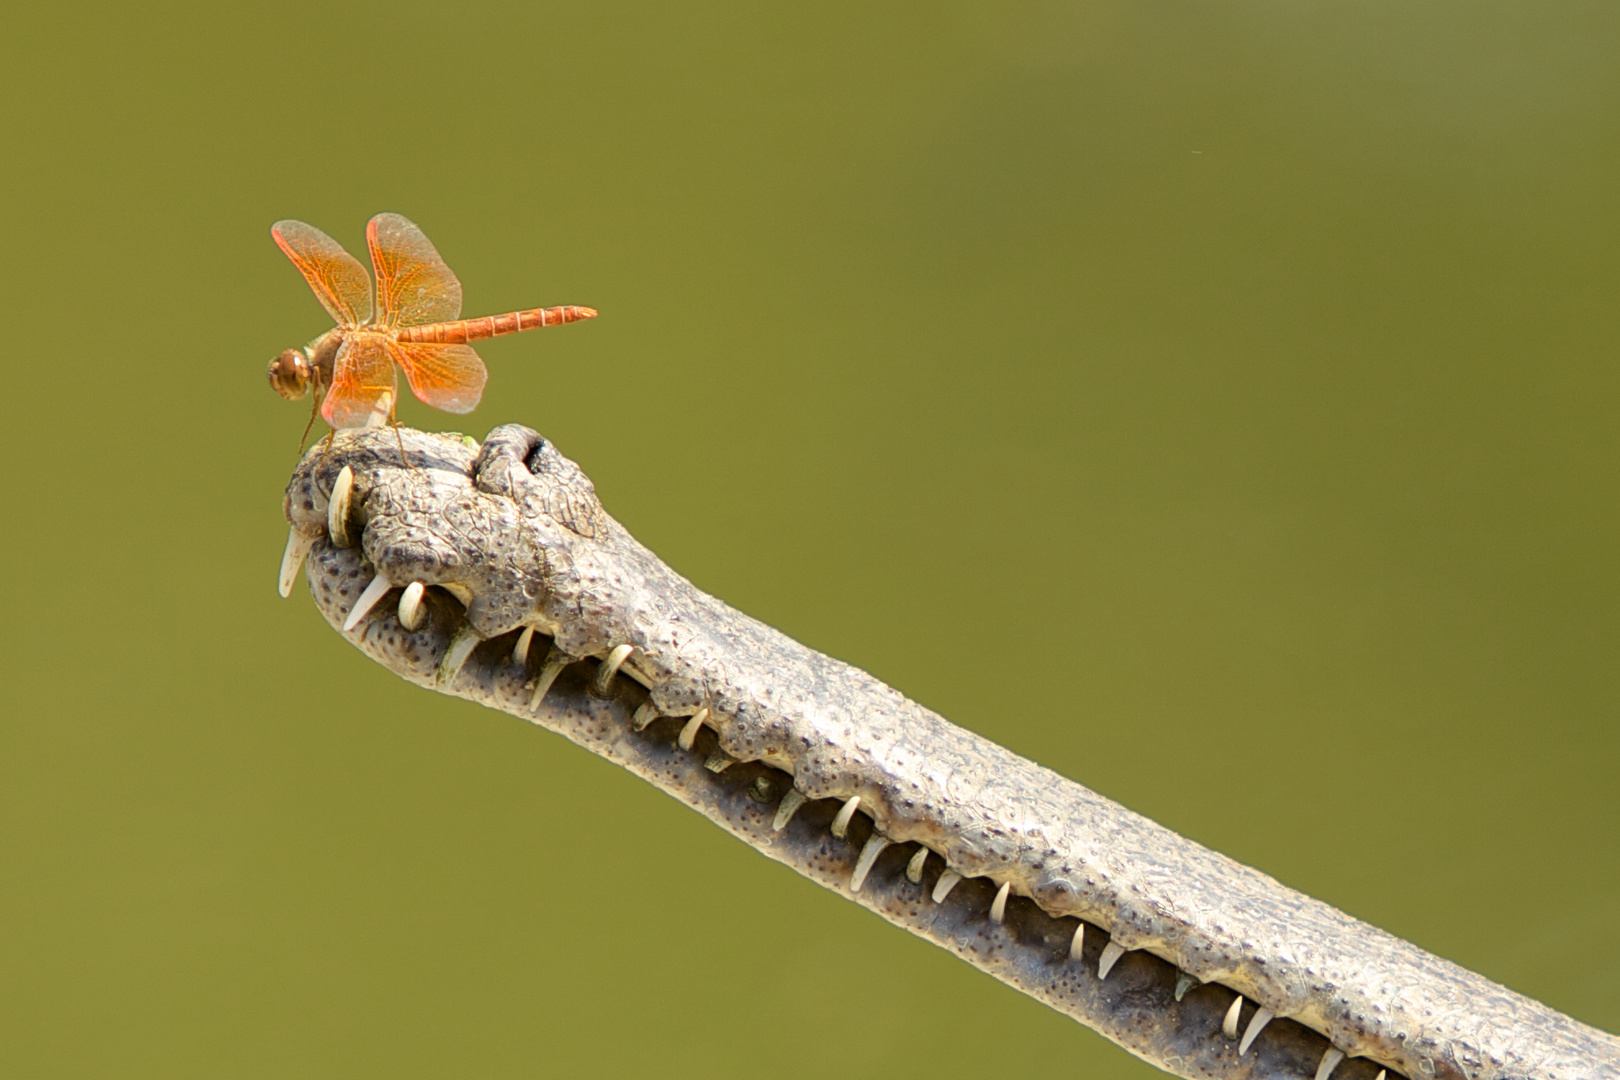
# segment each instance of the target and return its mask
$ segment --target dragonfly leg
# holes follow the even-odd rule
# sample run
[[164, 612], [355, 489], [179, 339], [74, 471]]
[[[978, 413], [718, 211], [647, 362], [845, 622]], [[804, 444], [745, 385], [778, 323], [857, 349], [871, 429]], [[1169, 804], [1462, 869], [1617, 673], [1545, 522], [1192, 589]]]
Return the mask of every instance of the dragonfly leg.
[[406, 454], [393, 402], [390, 400], [389, 422], [393, 428], [398, 442], [402, 462], [407, 469], [415, 470], [415, 466], [410, 463]]
[[318, 414], [320, 402], [323, 396], [319, 371], [313, 372], [312, 401], [310, 417], [300, 438], [299, 445], [300, 454], [302, 453], [305, 442]]
[[335, 439], [336, 430], [334, 427], [325, 438], [320, 461], [324, 462], [325, 458], [330, 454], [333, 443]]

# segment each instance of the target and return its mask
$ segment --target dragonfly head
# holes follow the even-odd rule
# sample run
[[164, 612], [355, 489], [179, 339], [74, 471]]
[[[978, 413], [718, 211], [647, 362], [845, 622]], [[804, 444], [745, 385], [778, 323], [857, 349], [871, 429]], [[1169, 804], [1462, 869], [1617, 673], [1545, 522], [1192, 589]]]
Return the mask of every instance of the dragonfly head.
[[286, 400], [297, 400], [308, 395], [312, 379], [311, 365], [308, 356], [300, 349], [287, 349], [274, 358], [269, 364], [267, 375], [271, 387]]

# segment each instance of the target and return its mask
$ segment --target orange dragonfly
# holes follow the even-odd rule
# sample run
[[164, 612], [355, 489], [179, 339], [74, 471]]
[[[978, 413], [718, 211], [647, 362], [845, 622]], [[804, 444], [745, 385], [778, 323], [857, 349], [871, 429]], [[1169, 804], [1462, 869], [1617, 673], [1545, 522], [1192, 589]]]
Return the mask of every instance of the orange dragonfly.
[[577, 306], [538, 308], [461, 320], [462, 293], [460, 283], [419, 228], [400, 214], [385, 213], [374, 216], [367, 225], [367, 242], [376, 282], [374, 306], [371, 279], [358, 261], [322, 231], [300, 221], [282, 220], [271, 227], [272, 238], [298, 269], [337, 325], [302, 349], [286, 349], [269, 364], [269, 383], [282, 397], [296, 401], [315, 389], [321, 417], [335, 429], [377, 425], [385, 418], [396, 427], [397, 367], [403, 369], [413, 394], [426, 405], [456, 414], [468, 413], [477, 406], [487, 379], [486, 367], [468, 342], [596, 317], [595, 309]]

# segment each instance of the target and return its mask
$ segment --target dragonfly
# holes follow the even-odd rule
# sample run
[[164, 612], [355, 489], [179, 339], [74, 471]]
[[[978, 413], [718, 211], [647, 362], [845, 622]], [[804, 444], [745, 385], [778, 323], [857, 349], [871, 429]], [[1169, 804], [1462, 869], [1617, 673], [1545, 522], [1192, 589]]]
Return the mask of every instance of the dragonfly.
[[403, 370], [415, 398], [432, 407], [461, 415], [476, 408], [487, 380], [487, 369], [469, 342], [594, 318], [597, 310], [574, 305], [529, 309], [470, 319], [461, 319], [462, 293], [460, 283], [419, 227], [401, 215], [383, 212], [370, 219], [365, 233], [375, 280], [375, 303], [371, 278], [357, 259], [319, 229], [294, 219], [274, 223], [271, 237], [299, 271], [336, 325], [301, 349], [286, 349], [269, 364], [268, 382], [284, 399], [298, 400], [315, 391], [306, 437], [317, 413], [331, 426], [327, 447], [339, 429], [378, 426], [385, 420], [396, 428], [397, 370]]

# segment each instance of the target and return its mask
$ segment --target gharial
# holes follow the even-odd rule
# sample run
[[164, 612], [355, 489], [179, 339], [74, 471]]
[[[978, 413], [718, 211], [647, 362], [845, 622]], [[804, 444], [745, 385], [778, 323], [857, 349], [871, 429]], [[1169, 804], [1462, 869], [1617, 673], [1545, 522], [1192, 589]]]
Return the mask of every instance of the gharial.
[[339, 431], [328, 455], [311, 450], [296, 468], [283, 503], [291, 528], [278, 586], [286, 596], [307, 558], [310, 590], [322, 615], [362, 651], [407, 681], [485, 704], [556, 732], [641, 776], [764, 853], [1094, 1029], [1167, 1072], [1191, 1078], [1313, 1077], [1317, 1080], [1620, 1080], [1620, 1040], [1282, 885], [944, 719], [856, 668], [816, 652], [693, 587], [604, 512], [585, 473], [533, 430], [509, 424], [484, 440], [395, 429]]

